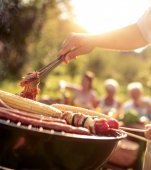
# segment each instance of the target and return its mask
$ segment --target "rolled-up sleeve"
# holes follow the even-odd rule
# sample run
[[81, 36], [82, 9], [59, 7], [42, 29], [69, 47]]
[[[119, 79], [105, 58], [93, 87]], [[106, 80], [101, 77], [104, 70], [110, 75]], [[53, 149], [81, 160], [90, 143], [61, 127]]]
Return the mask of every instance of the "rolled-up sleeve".
[[140, 19], [139, 17], [139, 20], [137, 22], [137, 24], [144, 38], [147, 42], [151, 43], [151, 8], [149, 8], [144, 14]]

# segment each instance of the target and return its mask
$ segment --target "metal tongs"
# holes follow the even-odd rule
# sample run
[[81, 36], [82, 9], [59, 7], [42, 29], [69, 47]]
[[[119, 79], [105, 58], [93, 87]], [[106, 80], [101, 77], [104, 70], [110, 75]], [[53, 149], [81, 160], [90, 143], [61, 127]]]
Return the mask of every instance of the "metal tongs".
[[64, 57], [71, 52], [76, 50], [79, 48], [75, 48], [75, 47], [71, 49], [63, 55], [62, 55], [58, 57], [47, 65], [43, 67], [38, 71], [39, 73], [39, 78], [42, 79], [43, 78], [50, 72], [54, 69], [60, 64], [64, 61]]
[[[45, 66], [40, 69], [41, 70], [35, 71], [38, 72], [40, 81], [42, 79], [50, 72], [54, 69], [60, 64], [64, 61], [64, 57], [71, 52], [76, 50], [80, 47], [76, 48], [75, 47], [71, 49], [65, 53], [65, 54], [58, 57], [54, 60]], [[24, 81], [25, 79], [28, 80], [32, 78], [31, 74], [32, 76], [32, 73], [28, 73], [24, 78], [23, 76]]]

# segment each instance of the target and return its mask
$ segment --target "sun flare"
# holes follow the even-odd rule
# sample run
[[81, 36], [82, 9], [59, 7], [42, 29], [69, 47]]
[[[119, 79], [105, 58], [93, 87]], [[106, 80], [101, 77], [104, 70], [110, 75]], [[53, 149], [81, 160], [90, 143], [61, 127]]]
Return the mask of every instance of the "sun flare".
[[94, 33], [106, 32], [126, 25], [134, 22], [138, 19], [149, 6], [150, 2], [149, 0], [72, 0], [73, 8], [74, 8], [75, 18], [76, 23], [82, 26], [87, 32]]

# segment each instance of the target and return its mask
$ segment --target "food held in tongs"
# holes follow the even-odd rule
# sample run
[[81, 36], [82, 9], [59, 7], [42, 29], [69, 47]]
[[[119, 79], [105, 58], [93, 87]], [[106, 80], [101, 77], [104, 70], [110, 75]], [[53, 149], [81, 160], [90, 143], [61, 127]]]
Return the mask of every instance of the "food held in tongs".
[[33, 73], [29, 73], [24, 77], [23, 78], [23, 79], [20, 84], [24, 89], [23, 90], [19, 95], [25, 98], [30, 98], [28, 99], [36, 100], [36, 97], [40, 90], [39, 89], [40, 80], [45, 76], [52, 70], [57, 66], [63, 61], [62, 57], [59, 57], [52, 62], [47, 65], [38, 71], [32, 72]]
[[61, 56], [58, 57], [47, 65], [43, 67], [38, 71], [35, 71], [31, 73], [29, 73], [24, 77], [23, 78], [23, 79], [20, 84], [24, 89], [23, 90], [19, 95], [25, 98], [30, 98], [28, 99], [36, 100], [36, 97], [39, 92], [40, 91], [38, 87], [40, 83], [41, 80], [51, 71], [55, 68], [61, 63], [63, 62], [64, 58], [64, 56], [65, 56], [72, 51], [76, 50], [78, 48], [74, 48], [72, 49], [65, 54], [66, 55]]
[[36, 100], [36, 97], [39, 91], [39, 88], [38, 87], [40, 82], [39, 73], [40, 72], [32, 72], [34, 73], [30, 73], [24, 78], [23, 79], [20, 84], [20, 86], [24, 88], [24, 90], [20, 93], [20, 97], [21, 96], [25, 98], [28, 98], [34, 100]]

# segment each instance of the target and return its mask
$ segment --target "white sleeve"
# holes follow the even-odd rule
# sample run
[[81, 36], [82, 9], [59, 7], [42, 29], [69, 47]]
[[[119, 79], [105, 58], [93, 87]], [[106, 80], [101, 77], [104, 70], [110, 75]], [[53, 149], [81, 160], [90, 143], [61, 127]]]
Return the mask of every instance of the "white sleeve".
[[137, 24], [144, 38], [147, 42], [151, 43], [151, 6], [144, 14], [137, 22]]

